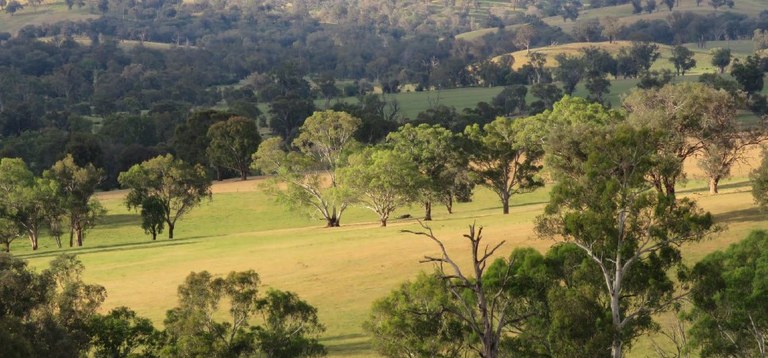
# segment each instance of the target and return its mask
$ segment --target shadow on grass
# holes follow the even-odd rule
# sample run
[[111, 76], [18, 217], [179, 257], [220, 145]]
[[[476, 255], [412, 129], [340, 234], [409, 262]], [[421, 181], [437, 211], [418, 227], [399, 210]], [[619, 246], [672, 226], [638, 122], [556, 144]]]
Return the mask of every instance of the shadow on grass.
[[194, 244], [194, 242], [187, 241], [195, 238], [185, 238], [183, 239], [179, 239], [159, 241], [128, 243], [105, 246], [73, 248], [66, 249], [64, 248], [53, 251], [39, 252], [16, 255], [16, 257], [29, 259], [30, 258], [34, 258], [55, 257], [64, 253], [79, 254], [83, 254], [109, 252], [127, 251], [152, 247], [152, 248], [161, 247], [168, 247]]
[[[334, 356], [352, 356], [350, 357], [358, 356], [362, 354], [368, 354], [372, 353], [369, 339], [366, 335], [360, 334], [350, 334], [346, 335], [342, 335], [323, 338], [322, 342]], [[343, 342], [336, 342], [338, 341], [345, 341]]]
[[715, 219], [717, 222], [732, 223], [755, 222], [762, 221], [766, 219], [766, 213], [760, 211], [760, 209], [756, 207], [751, 208], [735, 210], [715, 215]]
[[[737, 189], [750, 188], [751, 183], [748, 179], [743, 181], [733, 182], [732, 183], [724, 184], [719, 185], [718, 188], [720, 191], [730, 189]], [[703, 192], [701, 191], [707, 192], [710, 190], [707, 184], [702, 185], [692, 185], [676, 191], [678, 193], [684, 193]]]
[[101, 228], [116, 227], [123, 226], [127, 224], [136, 224], [141, 222], [141, 216], [138, 214], [116, 214], [112, 215], [106, 215], [99, 223], [99, 227]]

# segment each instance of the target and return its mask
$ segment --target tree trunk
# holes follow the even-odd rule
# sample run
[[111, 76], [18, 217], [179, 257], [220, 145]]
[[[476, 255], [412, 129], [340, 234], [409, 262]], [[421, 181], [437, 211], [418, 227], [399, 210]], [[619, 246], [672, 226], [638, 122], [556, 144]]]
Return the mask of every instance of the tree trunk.
[[73, 247], [74, 245], [74, 229], [70, 228], [69, 246], [69, 247]]
[[10, 243], [11, 242], [7, 241], [5, 243], [5, 252], [8, 253], [10, 252]]
[[248, 174], [247, 170], [241, 170], [241, 179], [242, 181], [246, 181], [247, 180], [247, 176]]
[[174, 223], [168, 222], [168, 237], [169, 239], [173, 239], [174, 233]]
[[76, 231], [77, 241], [77, 245], [78, 247], [82, 247], [83, 245], [83, 238], [84, 240], [83, 234], [83, 230], [82, 228], [78, 228]]
[[718, 188], [720, 177], [716, 176], [714, 177], [710, 177], [709, 182], [709, 193], [712, 195], [718, 194]]
[[452, 214], [453, 200], [453, 194], [451, 193], [449, 193], [446, 203], [445, 203], [448, 214]]
[[331, 217], [326, 219], [327, 223], [326, 227], [328, 228], [335, 227], [340, 227], [340, 219], [338, 218], [335, 215]]
[[157, 236], [157, 232], [156, 230], [152, 230], [152, 240], [155, 241], [156, 241]]
[[38, 249], [38, 242], [37, 233], [32, 231], [30, 231], [29, 233], [29, 237], [31, 244], [33, 252], [34, 251]]
[[424, 203], [425, 205], [425, 216], [424, 221], [430, 221], [432, 220], [431, 211], [431, 202], [428, 201]]
[[502, 193], [501, 198], [503, 206], [503, 214], [509, 214], [509, 200], [510, 198], [508, 193]]
[[[615, 337], [612, 343], [611, 350], [611, 357], [614, 358], [621, 358], [622, 356], [622, 342], [620, 338], [616, 337]], [[616, 334], [618, 333], [613, 333]]]
[[386, 227], [387, 225], [387, 218], [382, 218], [380, 219], [381, 225], [381, 227]]

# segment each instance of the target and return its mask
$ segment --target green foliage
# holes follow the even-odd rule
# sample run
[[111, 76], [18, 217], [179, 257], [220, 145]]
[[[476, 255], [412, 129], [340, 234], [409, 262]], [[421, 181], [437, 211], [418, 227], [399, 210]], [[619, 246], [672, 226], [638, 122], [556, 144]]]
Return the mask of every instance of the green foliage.
[[544, 185], [541, 179], [537, 175], [542, 168], [539, 162], [543, 154], [543, 149], [539, 138], [526, 136], [532, 132], [526, 131], [525, 122], [499, 117], [493, 122], [484, 126], [482, 130], [477, 124], [467, 127], [464, 134], [471, 142], [469, 146], [469, 159], [472, 164], [470, 171], [477, 176], [481, 184], [486, 185], [498, 195], [502, 203], [504, 215], [509, 213], [509, 198], [515, 194], [529, 192]]
[[685, 75], [686, 71], [696, 66], [696, 61], [693, 57], [694, 53], [686, 47], [682, 46], [675, 46], [672, 50], [671, 56], [668, 60], [674, 65], [677, 75]]
[[106, 295], [103, 287], [84, 283], [82, 277], [83, 265], [72, 255], [61, 255], [50, 262], [50, 267], [39, 274], [29, 269], [25, 262], [3, 253], [0, 257], [0, 277], [3, 277], [3, 284], [0, 290], [0, 334], [4, 339], [0, 352], [3, 357], [73, 357], [85, 355], [88, 351], [90, 340], [90, 324]]
[[425, 203], [425, 220], [431, 220], [431, 203], [447, 199], [446, 196], [451, 197], [456, 184], [455, 178], [460, 175], [461, 168], [465, 168], [466, 157], [462, 156], [459, 149], [460, 143], [452, 132], [438, 125], [431, 126], [426, 124], [415, 126], [406, 124], [397, 131], [390, 133], [387, 137], [387, 146], [396, 152], [402, 154], [410, 161], [415, 163], [424, 179], [423, 186], [419, 191], [419, 199]]
[[208, 135], [209, 143], [206, 151], [209, 160], [212, 164], [235, 170], [240, 172], [241, 179], [246, 180], [251, 164], [251, 155], [256, 151], [261, 140], [256, 123], [252, 120], [247, 119], [243, 117], [233, 117], [225, 121], [214, 123], [208, 130]]
[[552, 169], [557, 182], [551, 193], [551, 200], [537, 223], [537, 231], [544, 236], [575, 244], [585, 252], [600, 269], [604, 278], [603, 294], [607, 295], [611, 312], [612, 342], [612, 354], [619, 354], [641, 334], [653, 328], [652, 313], [666, 310], [676, 300], [674, 283], [668, 272], [681, 263], [680, 245], [701, 240], [714, 230], [711, 214], [702, 212], [690, 199], [678, 200], [650, 190], [647, 179], [658, 166], [657, 147], [662, 134], [648, 129], [635, 129], [627, 123], [584, 131], [573, 131], [570, 136], [550, 138], [553, 153], [560, 158]]
[[725, 68], [730, 64], [732, 58], [731, 49], [727, 48], [715, 48], [711, 50], [712, 59], [711, 60], [712, 65], [718, 68], [720, 73], [724, 73]]
[[90, 330], [92, 337], [92, 345], [94, 349], [94, 357], [100, 358], [153, 357], [159, 335], [149, 319], [137, 316], [135, 312], [126, 307], [118, 307], [113, 309], [107, 314], [102, 316], [98, 315], [93, 318], [90, 324]]
[[685, 178], [683, 163], [686, 159], [700, 152], [706, 145], [719, 137], [730, 135], [730, 131], [722, 131], [735, 124], [736, 102], [727, 92], [716, 90], [701, 83], [681, 83], [668, 85], [658, 90], [651, 89], [633, 92], [624, 99], [624, 107], [629, 111], [629, 119], [638, 128], [648, 128], [662, 134], [657, 144], [658, 160], [650, 178], [657, 190], [671, 196], [675, 194], [675, 183]]
[[95, 226], [98, 219], [105, 214], [105, 210], [93, 196], [97, 186], [103, 178], [103, 171], [92, 164], [88, 164], [82, 167], [77, 165], [71, 155], [67, 155], [65, 158], [55, 163], [53, 167], [43, 173], [43, 178], [52, 181], [56, 189], [54, 205], [60, 205], [68, 218], [70, 230], [70, 247], [74, 245], [72, 237], [76, 236], [78, 246], [83, 246], [86, 230]]
[[731, 74], [741, 85], [744, 91], [753, 94], [762, 91], [764, 84], [764, 72], [760, 65], [761, 60], [759, 55], [748, 56], [748, 57], [742, 61], [735, 59], [731, 67]]
[[[276, 174], [272, 187], [272, 192], [278, 200], [293, 208], [307, 211], [311, 215], [319, 215], [326, 223], [327, 227], [338, 227], [342, 215], [353, 198], [352, 193], [337, 180], [338, 170], [346, 165], [346, 160], [350, 150], [357, 144], [353, 136], [362, 121], [346, 113], [328, 110], [321, 112], [316, 112], [306, 120], [294, 142], [299, 151], [284, 151], [281, 138], [270, 138], [264, 141], [253, 155], [253, 167], [265, 173]], [[280, 188], [280, 183], [288, 183], [287, 189]]]
[[752, 184], [752, 195], [756, 204], [763, 210], [768, 210], [768, 156], [764, 152], [760, 166], [756, 168], [751, 172], [750, 177]]
[[768, 255], [768, 234], [764, 231], [755, 231], [742, 241], [732, 245], [724, 251], [718, 251], [707, 256], [695, 265], [691, 273], [691, 299], [694, 306], [687, 316], [692, 322], [690, 329], [691, 344], [700, 349], [702, 357], [740, 356], [760, 356], [766, 353], [765, 338], [768, 333], [768, 319], [766, 282]]
[[454, 298], [449, 291], [444, 280], [437, 274], [429, 275], [421, 272], [414, 281], [407, 281], [387, 296], [374, 302], [369, 318], [363, 325], [364, 330], [372, 335], [372, 345], [377, 352], [388, 357], [416, 356], [421, 357], [460, 357], [467, 344], [467, 334], [463, 322], [453, 314], [458, 308]]
[[204, 111], [196, 111], [189, 114], [185, 122], [176, 127], [172, 143], [178, 158], [193, 165], [198, 164], [206, 166], [210, 163], [206, 151], [209, 146], [211, 140], [207, 134], [211, 126], [216, 123], [225, 121], [233, 116], [232, 114], [213, 110], [206, 110]]
[[[126, 206], [130, 209], [138, 208], [147, 203], [162, 206], [162, 215], [168, 227], [169, 240], [173, 238], [173, 232], [177, 220], [196, 206], [200, 205], [203, 199], [211, 197], [211, 181], [201, 165], [192, 166], [168, 154], [157, 157], [131, 167], [128, 171], [119, 174], [118, 180], [122, 187], [130, 190], [125, 200]], [[153, 217], [158, 214], [159, 208], [152, 208], [150, 212]], [[157, 225], [154, 218], [150, 225]]]
[[140, 205], [141, 207], [140, 213], [142, 220], [142, 227], [146, 234], [152, 234], [152, 240], [156, 240], [157, 235], [163, 232], [165, 224], [165, 208], [161, 199], [157, 197], [151, 196], [143, 199]]
[[[165, 323], [167, 340], [162, 354], [177, 357], [209, 356], [214, 357], [239, 357], [262, 353], [269, 357], [312, 357], [325, 355], [325, 349], [317, 342], [317, 335], [325, 330], [318, 320], [315, 308], [300, 299], [294, 293], [270, 290], [263, 299], [258, 297], [260, 280], [258, 274], [252, 271], [230, 272], [225, 278], [215, 278], [206, 271], [190, 274], [179, 288], [179, 306], [167, 312]], [[229, 303], [229, 321], [218, 321], [213, 319], [223, 302]], [[260, 315], [261, 325], [251, 325]]]
[[382, 226], [386, 226], [388, 218], [396, 209], [416, 201], [419, 189], [423, 187], [425, 179], [418, 170], [417, 165], [404, 155], [393, 150], [379, 147], [373, 147], [352, 155], [349, 159], [349, 165], [341, 169], [339, 175], [339, 181], [349, 188], [357, 199], [356, 203], [378, 214]]
[[267, 356], [277, 358], [310, 357], [326, 356], [326, 349], [318, 342], [318, 335], [325, 331], [325, 327], [320, 323], [317, 317], [317, 309], [301, 299], [295, 293], [270, 289], [256, 304], [257, 309], [261, 312], [263, 319], [262, 325], [256, 327], [255, 334], [259, 349]]

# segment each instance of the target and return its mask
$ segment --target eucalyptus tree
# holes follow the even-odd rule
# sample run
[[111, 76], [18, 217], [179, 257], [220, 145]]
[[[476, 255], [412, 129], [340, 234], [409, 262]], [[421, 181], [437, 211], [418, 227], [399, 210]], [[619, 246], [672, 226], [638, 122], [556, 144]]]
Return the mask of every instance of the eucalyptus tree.
[[551, 192], [551, 199], [543, 215], [538, 218], [536, 230], [543, 237], [577, 245], [599, 268], [603, 283], [602, 292], [608, 299], [612, 338], [611, 357], [619, 358], [639, 335], [653, 328], [653, 315], [668, 309], [680, 299], [675, 283], [669, 272], [682, 263], [681, 245], [702, 240], [716, 229], [710, 214], [703, 212], [690, 198], [678, 199], [653, 190], [647, 179], [660, 165], [657, 147], [664, 133], [645, 128], [637, 129], [626, 123], [616, 125], [587, 128], [577, 131], [566, 129], [548, 138], [558, 160], [550, 161], [556, 183]]
[[397, 209], [416, 201], [418, 197], [418, 191], [423, 185], [423, 179], [415, 163], [411, 162], [402, 154], [390, 149], [378, 147], [379, 148], [368, 148], [351, 156], [349, 160], [349, 166], [341, 169], [340, 174], [341, 180], [357, 198], [355, 203], [374, 212], [378, 215], [382, 226], [386, 226], [391, 214]]
[[456, 174], [454, 169], [466, 167], [467, 157], [456, 135], [449, 130], [437, 125], [422, 124], [418, 126], [406, 124], [397, 131], [390, 133], [387, 137], [387, 145], [395, 151], [404, 155], [407, 160], [415, 163], [424, 180], [424, 185], [419, 189], [418, 194], [420, 201], [424, 203], [425, 213], [424, 220], [432, 220], [432, 204], [441, 200], [455, 183], [454, 178]]
[[52, 181], [55, 185], [57, 197], [69, 222], [70, 236], [69, 245], [74, 247], [75, 237], [77, 246], [83, 246], [86, 231], [95, 226], [98, 219], [105, 214], [106, 210], [102, 207], [98, 200], [93, 197], [97, 187], [104, 177], [104, 172], [91, 164], [86, 165], [82, 167], [77, 165], [70, 154], [63, 159], [57, 162], [48, 170], [43, 173], [44, 178]]
[[501, 201], [504, 214], [509, 214], [509, 202], [512, 195], [529, 192], [544, 185], [542, 180], [537, 175], [542, 169], [540, 161], [544, 153], [542, 143], [535, 138], [529, 137], [530, 131], [526, 131], [524, 122], [502, 117], [498, 117], [495, 121], [485, 125], [482, 129], [476, 124], [467, 127], [464, 134], [471, 142], [469, 154], [471, 164], [470, 171], [480, 179], [480, 183], [486, 186], [496, 193]]
[[122, 187], [129, 190], [124, 203], [130, 209], [136, 209], [141, 208], [143, 221], [142, 226], [155, 236], [160, 229], [157, 223], [157, 217], [161, 215], [167, 226], [169, 239], [173, 239], [175, 226], [177, 221], [195, 207], [200, 205], [204, 199], [211, 197], [211, 181], [200, 164], [193, 166], [179, 159], [174, 158], [170, 153], [164, 156], [159, 156], [131, 167], [128, 171], [120, 173], [118, 180]]
[[[272, 193], [289, 207], [308, 211], [312, 215], [320, 215], [328, 227], [339, 227], [342, 215], [353, 199], [348, 189], [339, 181], [338, 170], [346, 165], [346, 160], [350, 150], [357, 145], [353, 135], [361, 124], [361, 120], [346, 113], [328, 110], [316, 113], [306, 119], [293, 143], [295, 150], [286, 150], [283, 141], [276, 137], [270, 138], [261, 143], [258, 149], [253, 155], [253, 167], [265, 173], [275, 175]], [[281, 183], [287, 184], [287, 188], [281, 188]]]

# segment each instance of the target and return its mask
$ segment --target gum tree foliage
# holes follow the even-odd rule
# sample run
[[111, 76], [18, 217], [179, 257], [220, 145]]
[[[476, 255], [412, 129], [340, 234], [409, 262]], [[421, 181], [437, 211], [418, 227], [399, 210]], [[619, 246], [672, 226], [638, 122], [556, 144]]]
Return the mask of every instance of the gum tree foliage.
[[461, 153], [460, 144], [455, 135], [449, 130], [437, 125], [422, 124], [418, 126], [406, 124], [397, 131], [390, 133], [387, 137], [387, 146], [393, 150], [404, 155], [410, 161], [415, 163], [424, 180], [424, 185], [419, 191], [419, 200], [424, 203], [425, 211], [424, 220], [429, 221], [432, 217], [432, 203], [444, 200], [446, 195], [450, 192], [455, 183], [456, 169], [465, 167], [466, 157]]
[[452, 313], [458, 311], [458, 305], [448, 289], [446, 282], [438, 273], [428, 274], [421, 272], [414, 281], [407, 281], [391, 292], [388, 296], [375, 301], [368, 319], [362, 327], [372, 336], [372, 346], [379, 353], [388, 357], [461, 357], [467, 346], [467, 333], [463, 322]]
[[692, 345], [699, 348], [702, 357], [765, 357], [768, 353], [766, 342], [768, 338], [768, 311], [765, 306], [768, 301], [768, 292], [765, 288], [765, 278], [768, 273], [768, 234], [764, 231], [755, 231], [742, 241], [732, 245], [723, 251], [718, 251], [708, 255], [694, 266], [691, 275], [691, 299], [693, 306], [687, 317], [692, 321], [689, 332]]
[[[292, 144], [297, 150], [285, 151], [282, 139], [275, 137], [265, 140], [253, 155], [253, 167], [265, 173], [276, 175], [272, 192], [277, 196], [278, 200], [293, 208], [306, 210], [312, 215], [318, 215], [326, 222], [326, 227], [338, 227], [342, 216], [352, 199], [348, 189], [337, 178], [338, 170], [346, 165], [346, 159], [351, 148], [355, 147], [357, 143], [353, 136], [361, 124], [360, 120], [346, 113], [329, 110], [315, 113], [306, 120], [299, 130], [299, 134]], [[279, 183], [288, 183], [287, 189], [280, 188]]]
[[372, 147], [350, 156], [348, 167], [340, 169], [339, 178], [349, 189], [357, 199], [355, 203], [374, 212], [378, 215], [382, 226], [386, 226], [390, 215], [397, 209], [417, 201], [418, 191], [423, 185], [423, 179], [416, 164], [410, 161], [404, 155], [393, 150], [380, 147]]
[[700, 152], [710, 143], [716, 143], [719, 137], [731, 135], [731, 131], [722, 131], [733, 123], [736, 108], [734, 99], [726, 91], [719, 91], [700, 83], [682, 83], [668, 85], [660, 89], [654, 89], [635, 91], [625, 98], [623, 104], [629, 113], [629, 119], [635, 126], [649, 128], [661, 134], [657, 150], [658, 160], [649, 176], [656, 190], [670, 196], [675, 195], [675, 185], [679, 180], [684, 179], [683, 162], [688, 158]]
[[714, 230], [711, 214], [702, 212], [690, 199], [677, 199], [652, 190], [646, 178], [655, 171], [658, 164], [657, 143], [663, 134], [647, 129], [637, 129], [627, 124], [619, 124], [610, 126], [563, 130], [552, 134], [549, 140], [556, 160], [550, 160], [556, 184], [552, 190], [550, 203], [537, 221], [537, 232], [543, 237], [576, 245], [597, 265], [602, 276], [602, 293], [607, 298], [611, 324], [611, 357], [620, 358], [639, 335], [653, 328], [653, 315], [668, 309], [679, 300], [674, 281], [668, 272], [681, 265], [680, 245], [701, 240]]
[[214, 123], [208, 130], [207, 135], [209, 142], [206, 152], [209, 160], [212, 164], [238, 171], [242, 180], [246, 180], [250, 169], [252, 154], [256, 151], [261, 140], [255, 121], [242, 117], [233, 117], [225, 121]]
[[90, 324], [106, 295], [103, 287], [84, 283], [82, 279], [83, 265], [72, 255], [62, 255], [52, 260], [48, 268], [39, 273], [28, 268], [26, 262], [9, 255], [0, 253], [0, 277], [3, 277], [3, 284], [0, 290], [0, 333], [3, 343], [0, 347], [0, 357], [74, 357], [86, 355], [90, 346]]
[[159, 333], [154, 327], [149, 319], [139, 316], [132, 310], [126, 307], [118, 307], [111, 310], [105, 316], [98, 315], [92, 318], [89, 327], [94, 356], [98, 358], [139, 357], [153, 357], [157, 348]]
[[[519, 249], [514, 251], [508, 259], [501, 258], [491, 261], [497, 250], [503, 245], [504, 241], [491, 245], [484, 244], [481, 228], [471, 225], [468, 234], [464, 235], [471, 245], [471, 266], [465, 271], [448, 252], [443, 242], [435, 236], [431, 228], [422, 225], [424, 231], [413, 233], [433, 241], [440, 249], [439, 256], [425, 256], [422, 263], [433, 263], [437, 270], [435, 274], [441, 282], [434, 287], [438, 289], [436, 295], [442, 295], [444, 301], [450, 298], [451, 302], [443, 302], [442, 313], [448, 315], [443, 321], [427, 322], [426, 330], [422, 332], [423, 338], [443, 340], [462, 334], [470, 337], [463, 342], [469, 350], [484, 358], [492, 358], [504, 356], [502, 349], [504, 342], [512, 336], [520, 335], [527, 319], [534, 316], [544, 298], [545, 287], [548, 281], [544, 276], [545, 270], [537, 270], [543, 266], [532, 264], [537, 258], [542, 261], [539, 253], [531, 249]], [[386, 324], [385, 320], [370, 323], [374, 328]], [[425, 324], [424, 318], [416, 318], [414, 324]], [[409, 329], [416, 329], [408, 321], [405, 326]], [[463, 330], [458, 330], [457, 323], [464, 326]], [[453, 348], [459, 348], [458, 343], [454, 343]], [[393, 319], [398, 319], [403, 316], [397, 316]]]
[[70, 239], [69, 243], [70, 247], [74, 246], [74, 238], [76, 237], [77, 246], [83, 246], [86, 230], [95, 226], [97, 220], [107, 212], [96, 199], [92, 197], [98, 185], [104, 177], [103, 170], [98, 169], [91, 164], [80, 167], [74, 161], [70, 154], [63, 159], [57, 162], [48, 170], [43, 173], [44, 178], [53, 182], [56, 189], [55, 197], [59, 200], [57, 204], [61, 206], [69, 222]]
[[762, 210], [768, 210], [768, 155], [764, 152], [760, 166], [754, 169], [750, 174], [750, 179], [752, 183], [752, 195], [755, 202]]
[[[509, 307], [508, 315], [515, 315], [508, 322], [499, 341], [498, 357], [572, 357], [576, 356], [605, 357], [610, 353], [611, 338], [610, 320], [605, 311], [605, 295], [601, 293], [601, 275], [597, 267], [581, 249], [571, 244], [554, 245], [545, 256], [530, 248], [517, 248], [506, 258], [496, 258], [482, 278], [484, 289], [491, 293], [493, 287], [504, 286], [504, 296], [513, 302]], [[377, 352], [388, 357], [463, 357], [477, 353], [471, 350], [479, 348], [481, 343], [468, 322], [462, 318], [463, 312], [477, 303], [466, 287], [459, 298], [451, 290], [456, 280], [446, 279], [439, 270], [431, 274], [421, 273], [412, 281], [406, 282], [385, 297], [375, 302], [363, 328], [372, 335], [372, 343]]]
[[[179, 159], [174, 158], [170, 153], [164, 156], [159, 156], [131, 167], [128, 171], [120, 173], [118, 180], [122, 188], [130, 190], [124, 202], [129, 209], [142, 209], [143, 227], [147, 225], [154, 225], [158, 230], [156, 218], [161, 208], [162, 216], [167, 226], [169, 239], [173, 239], [176, 221], [202, 202], [206, 198], [211, 198], [211, 181], [201, 165], [192, 166]], [[152, 208], [144, 209], [143, 204], [151, 204]]]
[[524, 123], [508, 118], [500, 117], [481, 128], [477, 124], [467, 127], [464, 134], [470, 140], [469, 159], [472, 164], [470, 170], [479, 179], [480, 183], [486, 186], [496, 193], [501, 201], [504, 214], [509, 214], [509, 201], [512, 195], [529, 192], [543, 186], [543, 182], [537, 175], [541, 169], [540, 160], [543, 155], [543, 149], [540, 141], [535, 138], [528, 137], [529, 132], [525, 130]]
[[712, 59], [711, 60], [712, 65], [719, 69], [720, 74], [724, 73], [725, 69], [731, 62], [732, 56], [731, 49], [727, 48], [716, 48], [711, 50]]
[[[1, 158], [0, 163], [0, 217], [18, 226], [21, 231], [26, 234], [34, 251], [38, 248], [38, 238], [41, 227], [45, 222], [46, 213], [50, 210], [55, 210], [54, 189], [50, 181], [38, 178], [29, 170], [23, 160], [16, 158]], [[5, 225], [8, 233], [15, 232]], [[10, 239], [14, 235], [5, 235]]]
[[[224, 357], [251, 356], [259, 353], [271, 357], [313, 357], [326, 355], [324, 347], [318, 343], [317, 336], [325, 330], [318, 320], [316, 309], [300, 299], [294, 293], [271, 290], [263, 297], [259, 296], [260, 280], [258, 274], [252, 271], [231, 272], [225, 277], [215, 277], [206, 271], [190, 274], [178, 288], [179, 305], [167, 312], [165, 321], [166, 337], [163, 354], [174, 356], [215, 356]], [[229, 306], [227, 320], [216, 320], [220, 309], [225, 303]]]
[[675, 46], [672, 51], [669, 60], [674, 66], [676, 71], [676, 75], [685, 75], [686, 71], [696, 66], [696, 61], [693, 57], [694, 53], [689, 49], [683, 46]]

